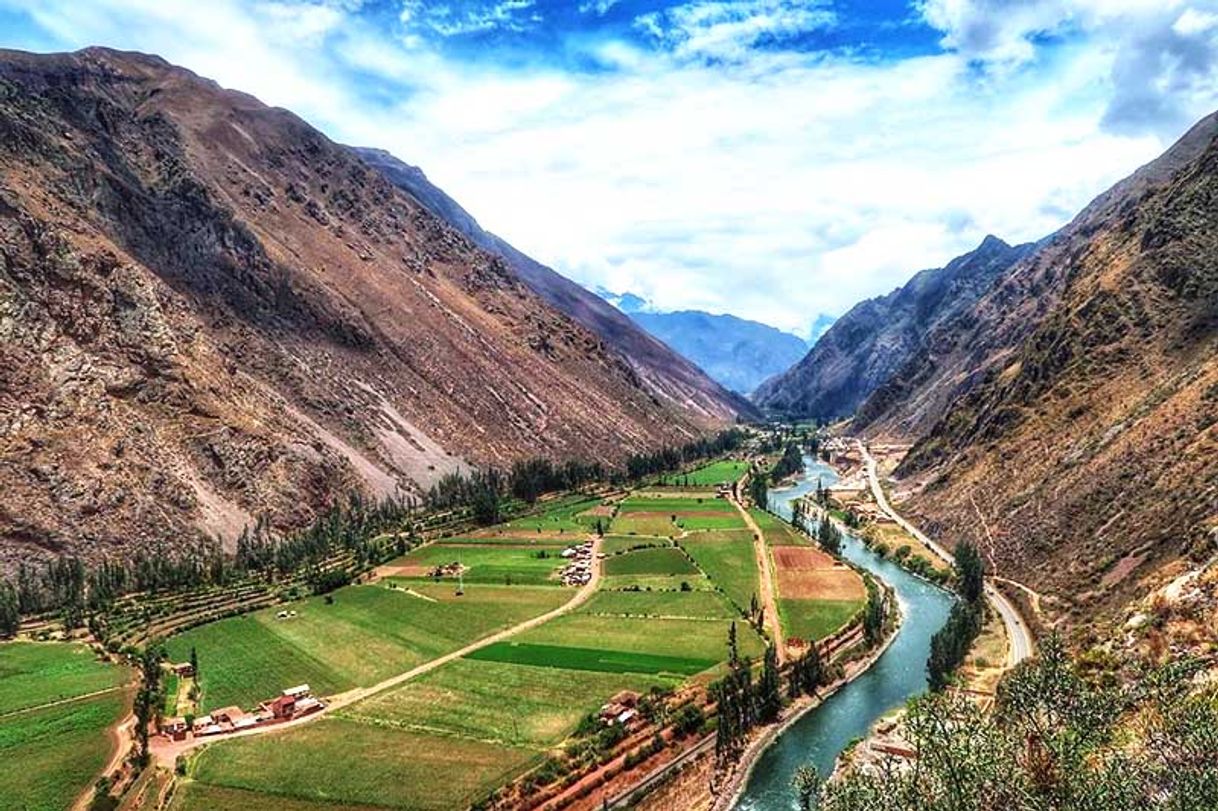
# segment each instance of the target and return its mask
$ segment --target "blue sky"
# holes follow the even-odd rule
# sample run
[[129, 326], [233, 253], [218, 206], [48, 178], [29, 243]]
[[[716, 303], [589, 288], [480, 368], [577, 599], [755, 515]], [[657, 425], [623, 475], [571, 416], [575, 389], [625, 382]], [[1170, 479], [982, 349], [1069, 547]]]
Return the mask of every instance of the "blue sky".
[[1218, 0], [937, 0], [858, 2], [767, 0], [497, 0], [208, 0], [0, 0], [0, 45], [39, 51], [69, 50], [94, 44], [151, 52], [300, 115], [339, 141], [385, 148], [423, 169], [490, 229], [587, 286], [636, 292], [663, 309], [697, 308], [733, 313], [804, 333], [819, 312], [840, 314], [862, 297], [886, 292], [920, 268], [939, 265], [993, 233], [1010, 241], [1037, 239], [1059, 227], [1096, 194], [1163, 150], [1196, 119], [1218, 107]]

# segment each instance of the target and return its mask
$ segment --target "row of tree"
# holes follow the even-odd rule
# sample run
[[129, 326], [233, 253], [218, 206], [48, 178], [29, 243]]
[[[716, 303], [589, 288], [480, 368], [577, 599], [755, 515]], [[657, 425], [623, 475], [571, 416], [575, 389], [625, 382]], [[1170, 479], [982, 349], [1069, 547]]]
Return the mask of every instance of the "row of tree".
[[933, 691], [941, 691], [950, 683], [956, 670], [963, 663], [982, 628], [984, 620], [984, 564], [977, 549], [968, 541], [958, 544], [954, 552], [957, 590], [961, 598], [953, 607], [944, 626], [932, 637], [927, 669], [930, 686]]

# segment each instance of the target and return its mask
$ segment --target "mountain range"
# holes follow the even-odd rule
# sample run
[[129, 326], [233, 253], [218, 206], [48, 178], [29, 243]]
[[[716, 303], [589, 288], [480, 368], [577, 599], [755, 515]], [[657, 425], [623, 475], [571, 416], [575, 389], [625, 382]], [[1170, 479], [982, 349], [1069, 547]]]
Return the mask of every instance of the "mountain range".
[[155, 546], [217, 536], [229, 541], [259, 515], [282, 527], [301, 525], [352, 489], [377, 496], [420, 492], [446, 472], [538, 455], [619, 461], [627, 454], [693, 438], [752, 409], [599, 299], [494, 242], [489, 251], [413, 192], [383, 164], [330, 140], [298, 118], [150, 56], [93, 48], [70, 54], [0, 53], [0, 490], [1, 563], [67, 551], [97, 557], [131, 545]]
[[920, 274], [902, 290], [858, 306], [834, 325], [799, 366], [758, 391], [758, 404], [793, 416], [854, 416], [850, 430], [875, 439], [914, 443], [897, 473], [914, 494], [908, 508], [943, 541], [976, 541], [994, 568], [1047, 593], [1046, 605], [1061, 615], [1090, 616], [1121, 606], [1128, 597], [1179, 571], [1181, 559], [1204, 560], [1218, 551], [1218, 211], [1218, 116], [1201, 120], [1166, 153], [1101, 195], [1060, 231], [1034, 245], [1010, 247], [992, 238], [940, 271]]

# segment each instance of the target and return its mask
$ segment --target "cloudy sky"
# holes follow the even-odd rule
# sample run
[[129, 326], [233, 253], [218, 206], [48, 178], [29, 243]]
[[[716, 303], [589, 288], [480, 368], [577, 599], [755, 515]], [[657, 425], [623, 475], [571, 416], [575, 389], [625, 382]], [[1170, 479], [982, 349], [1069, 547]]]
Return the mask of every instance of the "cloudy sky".
[[1196, 119], [1218, 107], [1218, 0], [696, 0], [665, 2], [658, 0], [273, 0], [0, 0], [0, 45], [33, 50], [67, 50], [94, 44], [151, 52], [298, 113], [338, 141], [386, 148], [424, 170], [490, 229], [585, 285], [641, 294], [660, 309], [696, 308], [735, 313], [803, 333], [818, 313], [841, 314], [861, 297], [888, 291], [920, 268], [940, 265], [992, 233], [1013, 242], [1040, 238], [1060, 226], [1098, 192], [1162, 151]]

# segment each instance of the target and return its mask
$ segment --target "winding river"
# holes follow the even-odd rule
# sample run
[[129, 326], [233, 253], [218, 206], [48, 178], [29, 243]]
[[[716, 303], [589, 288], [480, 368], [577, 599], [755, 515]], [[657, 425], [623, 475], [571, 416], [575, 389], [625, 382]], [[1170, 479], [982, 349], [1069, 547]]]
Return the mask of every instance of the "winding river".
[[[932, 635], [944, 624], [952, 604], [952, 596], [870, 552], [858, 538], [846, 535], [843, 557], [870, 571], [893, 587], [900, 603], [904, 621], [890, 647], [871, 668], [787, 729], [759, 759], [735, 811], [787, 811], [798, 807], [790, 783], [797, 766], [812, 764], [823, 778], [829, 774], [839, 753], [853, 740], [865, 735], [877, 719], [927, 688], [925, 665]], [[771, 510], [789, 519], [793, 500], [816, 489], [818, 478], [827, 487], [838, 479], [833, 469], [816, 459], [805, 456], [805, 475], [792, 487], [770, 491]]]

